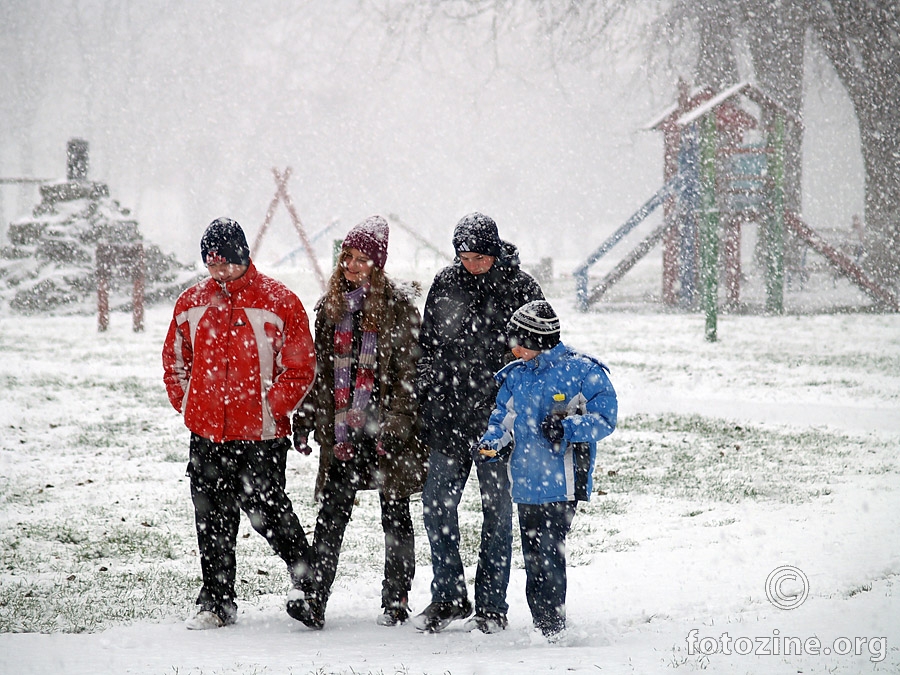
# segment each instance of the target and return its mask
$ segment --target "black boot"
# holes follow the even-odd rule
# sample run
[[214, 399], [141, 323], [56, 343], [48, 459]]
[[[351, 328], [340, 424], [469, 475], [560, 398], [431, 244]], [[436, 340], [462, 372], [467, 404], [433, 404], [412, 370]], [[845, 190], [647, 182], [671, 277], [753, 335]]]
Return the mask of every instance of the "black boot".
[[413, 618], [412, 622], [415, 628], [421, 631], [436, 633], [441, 631], [454, 620], [465, 619], [472, 613], [472, 606], [466, 597], [454, 601], [446, 602], [433, 602], [427, 606], [423, 612]]

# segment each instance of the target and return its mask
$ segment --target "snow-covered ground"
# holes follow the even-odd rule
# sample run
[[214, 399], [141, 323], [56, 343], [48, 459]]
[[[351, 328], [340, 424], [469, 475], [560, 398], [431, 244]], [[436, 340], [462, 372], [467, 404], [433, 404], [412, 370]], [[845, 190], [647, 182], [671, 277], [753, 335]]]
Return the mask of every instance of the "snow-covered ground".
[[[900, 464], [900, 316], [870, 313], [719, 317], [719, 342], [704, 342], [702, 315], [608, 307], [580, 315], [565, 284], [550, 296], [561, 317], [565, 342], [601, 357], [610, 367], [620, 401], [620, 429], [602, 444], [596, 483], [604, 492], [579, 509], [569, 541], [568, 637], [552, 646], [533, 632], [524, 596], [524, 573], [517, 557], [509, 592], [509, 630], [495, 636], [464, 632], [455, 624], [438, 636], [378, 626], [382, 545], [375, 495], [362, 494], [348, 533], [324, 631], [312, 633], [283, 613], [287, 579], [280, 562], [243, 520], [239, 545], [239, 613], [236, 625], [216, 631], [190, 632], [183, 628], [200, 581], [186, 478], [187, 434], [164, 396], [159, 355], [170, 309], [150, 308], [144, 333], [132, 333], [130, 316], [114, 315], [107, 333], [97, 333], [95, 317], [0, 317], [0, 563], [0, 673], [179, 674], [306, 673], [636, 673], [707, 670], [716, 673], [890, 673], [900, 671]], [[290, 456], [288, 486], [304, 528], [313, 529], [315, 457]], [[805, 574], [808, 598], [793, 610], [778, 609], [767, 597], [767, 577], [788, 564]], [[428, 604], [431, 573], [421, 519], [417, 518], [417, 573], [410, 601], [415, 610]], [[469, 485], [461, 518], [467, 561], [472, 566], [479, 523], [474, 485]], [[786, 602], [805, 589], [796, 576], [768, 586]], [[277, 270], [312, 307], [316, 289], [288, 270]]]

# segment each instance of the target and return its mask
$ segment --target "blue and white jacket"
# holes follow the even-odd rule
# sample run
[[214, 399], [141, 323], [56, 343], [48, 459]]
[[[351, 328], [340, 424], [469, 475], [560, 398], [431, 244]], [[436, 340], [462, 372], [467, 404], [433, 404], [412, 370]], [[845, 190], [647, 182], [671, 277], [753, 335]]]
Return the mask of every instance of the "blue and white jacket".
[[[617, 398], [605, 365], [593, 357], [575, 352], [560, 343], [552, 349], [541, 353], [530, 361], [517, 360], [507, 365], [494, 376], [501, 383], [488, 428], [478, 445], [497, 450], [500, 456], [507, 454], [512, 446], [508, 467], [511, 481], [512, 498], [515, 503], [536, 504], [582, 500], [589, 501], [593, 486], [592, 478], [598, 442], [614, 431], [617, 418]], [[541, 423], [552, 410], [563, 414], [564, 439], [556, 452], [541, 432]]]

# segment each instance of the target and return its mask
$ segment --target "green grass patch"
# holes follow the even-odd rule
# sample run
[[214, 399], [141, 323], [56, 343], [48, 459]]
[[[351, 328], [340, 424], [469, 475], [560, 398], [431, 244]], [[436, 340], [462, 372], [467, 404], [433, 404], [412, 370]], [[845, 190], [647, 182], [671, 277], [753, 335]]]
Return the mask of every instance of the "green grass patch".
[[601, 445], [595, 482], [611, 495], [649, 494], [701, 501], [705, 500], [734, 503], [749, 499], [788, 503], [796, 503], [830, 494], [832, 485], [848, 474], [897, 473], [897, 464], [883, 459], [891, 456], [889, 442], [875, 437], [856, 437], [820, 429], [795, 430], [786, 428], [741, 425], [702, 416], [669, 414], [665, 415], [636, 415], [621, 419], [617, 432]]

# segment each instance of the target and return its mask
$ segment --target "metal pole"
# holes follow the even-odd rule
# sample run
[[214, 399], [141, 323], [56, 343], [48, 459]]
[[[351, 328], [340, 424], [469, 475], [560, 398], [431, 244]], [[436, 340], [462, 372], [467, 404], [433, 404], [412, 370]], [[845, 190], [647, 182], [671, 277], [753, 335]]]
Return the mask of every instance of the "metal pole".
[[772, 179], [769, 216], [766, 235], [766, 310], [771, 313], [783, 314], [784, 289], [784, 116], [777, 113], [769, 137], [770, 159], [771, 163], [769, 168]]
[[716, 127], [715, 110], [704, 117], [701, 139], [701, 194], [702, 216], [700, 236], [700, 267], [701, 301], [705, 316], [705, 339], [714, 343], [717, 339], [719, 221], [719, 214], [716, 196]]
[[272, 169], [277, 185], [277, 194], [284, 203], [286, 208], [297, 231], [318, 280], [323, 293], [327, 290], [327, 286], [324, 275], [319, 265], [313, 249], [306, 234], [305, 230], [293, 204], [292, 200], [286, 189], [286, 185], [287, 179], [291, 170], [289, 166], [285, 172], [283, 180], [275, 168]]

